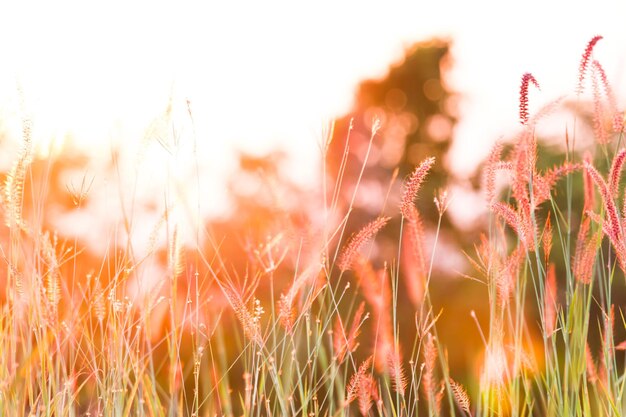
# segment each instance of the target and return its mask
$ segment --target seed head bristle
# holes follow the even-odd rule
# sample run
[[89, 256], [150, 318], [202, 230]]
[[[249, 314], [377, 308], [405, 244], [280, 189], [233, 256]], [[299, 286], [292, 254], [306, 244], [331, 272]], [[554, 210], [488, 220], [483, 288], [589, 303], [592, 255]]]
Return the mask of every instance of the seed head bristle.
[[624, 163], [626, 160], [626, 148], [623, 148], [614, 156], [613, 161], [611, 168], [609, 172], [609, 182], [608, 186], [610, 195], [616, 198], [618, 194], [619, 188], [619, 184], [621, 177], [622, 170]]
[[245, 304], [239, 292], [227, 285], [222, 285], [222, 292], [234, 311], [243, 328], [245, 336], [249, 338], [253, 342], [260, 346], [264, 344], [259, 321], [259, 315], [257, 311], [251, 312]]
[[602, 352], [608, 352], [609, 356], [608, 360], [601, 361], [605, 375], [606, 377], [607, 370], [605, 364], [608, 365], [608, 371], [613, 370], [613, 363], [614, 351], [612, 347], [614, 343], [613, 341], [614, 337], [615, 309], [615, 305], [611, 303], [611, 306], [608, 312], [603, 311], [603, 331], [604, 329], [602, 340]]
[[500, 202], [496, 202], [491, 205], [492, 211], [506, 222], [516, 233], [524, 247], [528, 248], [532, 243], [532, 227], [529, 225], [526, 217], [522, 215], [507, 203]]
[[593, 113], [592, 124], [595, 137], [599, 144], [606, 144], [610, 142], [610, 137], [604, 125], [605, 109], [602, 101], [597, 73], [596, 69], [593, 67], [592, 78]]
[[500, 306], [506, 305], [509, 301], [515, 289], [520, 266], [524, 259], [525, 249], [523, 246], [518, 246], [504, 261], [501, 269], [497, 270], [496, 275], [497, 301]]
[[104, 298], [105, 298], [103, 290], [100, 283], [99, 278], [96, 278], [94, 286], [93, 305], [93, 310], [98, 321], [102, 324], [103, 320], [105, 319], [106, 311], [105, 303]]
[[425, 160], [416, 168], [408, 179], [404, 182], [404, 191], [400, 207], [401, 213], [405, 218], [409, 218], [412, 213], [411, 207], [414, 207], [414, 203], [422, 183], [435, 161], [435, 157], [430, 157]]
[[544, 202], [550, 199], [551, 193], [557, 182], [562, 178], [577, 170], [581, 169], [582, 165], [575, 163], [566, 162], [548, 170], [544, 175], [535, 175], [533, 182], [533, 202], [532, 206], [535, 208]]
[[593, 384], [598, 380], [598, 370], [589, 345], [588, 342], [585, 347], [586, 371], [588, 381]]
[[439, 216], [442, 216], [448, 208], [451, 200], [450, 200], [447, 189], [443, 189], [445, 190], [439, 190], [436, 195], [434, 199], [434, 202], [438, 212]]
[[46, 266], [45, 274], [46, 280], [45, 294], [51, 313], [55, 313], [60, 300], [60, 277], [59, 264], [56, 253], [56, 235], [53, 242], [48, 231], [43, 234], [41, 241], [41, 254]]
[[596, 35], [589, 41], [582, 56], [579, 67], [578, 82], [577, 88], [576, 90], [577, 94], [582, 94], [584, 87], [583, 83], [585, 78], [588, 66], [595, 46], [603, 37], [599, 35]]
[[394, 391], [402, 395], [404, 395], [408, 382], [402, 363], [401, 359], [400, 354], [397, 349], [395, 350], [390, 350], [388, 354], [388, 368], [390, 377]]
[[590, 217], [586, 217], [581, 224], [578, 234], [575, 249], [575, 253], [573, 263], [573, 273], [576, 280], [583, 284], [588, 284], [591, 282], [597, 247], [597, 235], [593, 235], [589, 238], [590, 221], [591, 221]]
[[592, 64], [594, 75], [598, 76], [604, 90], [605, 95], [607, 99], [612, 116], [612, 129], [616, 132], [621, 132], [623, 125], [623, 116], [617, 106], [617, 101], [612, 87], [608, 80], [605, 70], [597, 60], [594, 60]]
[[530, 73], [525, 73], [522, 78], [520, 89], [519, 107], [519, 111], [520, 121], [523, 126], [528, 124], [529, 111], [528, 113], [528, 91], [530, 83], [534, 84], [537, 89], [540, 89], [539, 85], [537, 81], [534, 76]]
[[422, 385], [427, 398], [432, 398], [435, 394], [437, 385], [435, 381], [435, 367], [437, 355], [437, 350], [434, 338], [431, 333], [427, 333], [426, 340], [424, 346], [424, 371]]
[[547, 335], [551, 335], [555, 331], [557, 315], [556, 312], [557, 288], [556, 275], [556, 270], [555, 265], [551, 263], [548, 268], [546, 278], [544, 302], [544, 328]]
[[409, 297], [414, 306], [419, 307], [423, 300], [425, 284], [428, 272], [425, 260], [425, 240], [423, 227], [419, 213], [416, 208], [412, 207], [413, 214], [405, 221], [402, 233], [402, 256], [401, 258], [404, 277]]
[[[586, 212], [594, 209], [595, 205], [595, 193], [593, 184], [593, 180], [590, 175], [589, 171], [586, 168], [583, 172], [584, 201], [584, 212]], [[587, 151], [584, 156], [584, 164], [591, 166], [592, 162], [591, 154]]]
[[550, 212], [549, 212], [545, 223], [543, 235], [542, 240], [544, 252], [545, 261], [547, 265], [549, 259], [552, 247], [553, 233]]
[[[626, 243], [624, 239], [624, 234], [622, 230], [622, 222], [613, 197], [607, 184], [604, 179], [594, 167], [589, 163], [585, 161], [585, 168], [596, 185], [599, 190], [607, 217], [602, 226], [604, 232], [609, 239], [614, 249], [618, 263], [622, 271], [626, 271]], [[595, 260], [595, 251], [597, 247], [597, 237], [596, 235], [593, 248], [589, 247], [589, 251], [593, 250]], [[593, 265], [593, 260], [590, 261]], [[588, 213], [592, 213], [590, 210]]]
[[293, 304], [294, 300], [291, 296], [291, 290], [288, 293], [280, 295], [280, 299], [278, 303], [279, 320], [285, 329], [288, 334], [293, 334], [293, 330], [294, 326], [296, 320], [297, 312]]
[[495, 199], [496, 172], [501, 162], [501, 156], [503, 148], [503, 143], [497, 142], [492, 148], [488, 157], [483, 174], [483, 188], [485, 192], [488, 204], [492, 204]]
[[358, 395], [358, 404], [361, 415], [365, 417], [368, 416], [369, 410], [371, 409], [373, 402], [373, 393], [377, 391], [377, 385], [375, 380], [372, 374], [366, 374], [359, 380]]
[[459, 407], [469, 415], [471, 415], [470, 406], [470, 400], [466, 390], [461, 384], [450, 378], [449, 381], [451, 389], [452, 389], [453, 395]]
[[589, 163], [585, 162], [585, 168], [598, 189], [607, 214], [609, 231], [610, 231], [609, 237], [612, 241], [616, 242], [620, 240], [622, 235], [620, 217], [614, 202], [613, 197], [609, 189], [609, 187], [598, 171]]
[[293, 334], [293, 327], [296, 321], [297, 311], [294, 305], [296, 299], [302, 287], [308, 279], [308, 274], [304, 273], [296, 278], [287, 292], [280, 295], [278, 303], [279, 320], [288, 334]]
[[361, 302], [353, 318], [352, 324], [349, 331], [347, 332], [342, 320], [338, 314], [335, 324], [333, 334], [333, 343], [335, 351], [335, 355], [338, 363], [342, 363], [347, 353], [351, 353], [355, 351], [358, 346], [357, 339], [360, 333], [360, 330], [365, 309], [365, 303]]
[[358, 397], [361, 384], [361, 380], [367, 376], [372, 363], [373, 357], [369, 356], [366, 360], [362, 362], [357, 371], [351, 378], [346, 391], [346, 403], [350, 403]]
[[378, 218], [369, 223], [353, 236], [345, 246], [338, 262], [338, 266], [342, 272], [352, 268], [356, 256], [359, 250], [377, 234], [387, 223], [390, 219], [390, 217], [378, 217]]

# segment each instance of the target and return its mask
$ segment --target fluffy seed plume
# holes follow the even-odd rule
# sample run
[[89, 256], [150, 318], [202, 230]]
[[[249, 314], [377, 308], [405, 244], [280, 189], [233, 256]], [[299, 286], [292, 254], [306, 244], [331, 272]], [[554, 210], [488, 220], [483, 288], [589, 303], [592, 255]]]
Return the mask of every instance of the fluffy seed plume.
[[46, 283], [45, 294], [52, 313], [56, 313], [57, 307], [60, 301], [60, 284], [59, 284], [61, 275], [59, 269], [59, 262], [56, 253], [56, 234], [52, 240], [48, 231], [43, 234], [41, 241], [41, 246], [42, 258], [46, 265], [46, 271], [45, 275], [46, 279]]
[[[586, 212], [594, 209], [595, 203], [595, 193], [593, 185], [593, 180], [590, 175], [589, 171], [586, 168], [583, 172], [584, 199], [584, 212]], [[584, 161], [585, 165], [592, 165], [592, 159], [591, 154], [587, 151], [584, 156]]]
[[499, 167], [503, 147], [502, 143], [497, 142], [493, 147], [486, 162], [485, 169], [484, 167], [482, 182], [488, 204], [492, 204], [495, 199], [496, 173]]
[[550, 214], [549, 212], [545, 223], [542, 241], [544, 252], [544, 257], [547, 265], [549, 259], [552, 247], [553, 233]]
[[502, 269], [497, 271], [496, 278], [497, 297], [498, 305], [504, 306], [508, 303], [514, 291], [519, 273], [519, 269], [524, 260], [525, 252], [523, 247], [519, 246], [507, 257], [502, 266]]
[[595, 383], [598, 379], [598, 372], [597, 367], [590, 348], [589, 344], [587, 342], [585, 350], [586, 366], [586, 370], [587, 378], [590, 383]]
[[435, 161], [435, 157], [430, 157], [423, 161], [414, 171], [404, 184], [404, 191], [400, 207], [402, 215], [406, 218], [410, 218], [412, 213], [411, 209], [414, 205], [414, 203], [422, 183]]
[[595, 59], [592, 64], [594, 73], [598, 76], [604, 90], [605, 95], [607, 99], [612, 116], [612, 127], [615, 132], [621, 132], [623, 127], [623, 117], [622, 113], [618, 110], [616, 98], [614, 92], [610, 83], [609, 82], [604, 69], [600, 63]]
[[437, 355], [437, 349], [435, 345], [434, 337], [428, 332], [424, 348], [424, 371], [422, 385], [427, 398], [433, 398], [437, 387], [435, 380], [435, 367]]
[[594, 167], [585, 161], [585, 168], [596, 185], [599, 190], [606, 213], [607, 218], [603, 226], [603, 230], [613, 245], [620, 268], [626, 272], [626, 244], [624, 238], [620, 216], [609, 187], [604, 179]]
[[618, 238], [621, 234], [621, 230], [619, 218], [619, 214], [615, 205], [607, 184], [600, 174], [592, 165], [585, 163], [585, 167], [591, 178], [598, 188], [604, 204], [607, 213], [609, 225], [610, 238]]
[[22, 216], [22, 208], [24, 193], [24, 188], [27, 172], [32, 161], [33, 148], [32, 135], [32, 120], [25, 117], [22, 121], [23, 143], [17, 160], [8, 173], [4, 185], [4, 199], [6, 222], [7, 227], [26, 228]]
[[364, 362], [362, 362], [357, 371], [351, 378], [347, 388], [346, 403], [348, 404], [358, 398], [362, 380], [363, 380], [367, 377], [369, 370], [371, 366], [373, 357], [369, 356]]
[[368, 374], [363, 377], [359, 380], [358, 395], [358, 404], [361, 415], [367, 417], [372, 406], [373, 400], [373, 394], [377, 392], [377, 385], [375, 380], [372, 374]]
[[555, 331], [557, 315], [556, 312], [557, 287], [556, 276], [555, 264], [550, 264], [548, 268], [546, 279], [544, 301], [544, 328], [547, 335], [551, 335]]
[[613, 371], [614, 351], [612, 347], [614, 343], [614, 333], [615, 313], [614, 304], [612, 304], [608, 312], [603, 311], [603, 336], [601, 340], [602, 344], [602, 351], [608, 353], [608, 357], [604, 358], [600, 361], [601, 365], [601, 373], [603, 377], [602, 380], [607, 381], [606, 377]]
[[400, 353], [396, 350], [390, 350], [388, 356], [388, 368], [390, 377], [394, 391], [402, 395], [404, 395], [408, 381], [402, 364]]
[[422, 302], [424, 294], [424, 289], [428, 271], [426, 266], [425, 255], [425, 237], [420, 215], [416, 208], [412, 207], [413, 214], [408, 218], [404, 225], [402, 235], [402, 255], [401, 259], [402, 265], [402, 270], [409, 297], [414, 306], [419, 307]]
[[434, 200], [435, 205], [440, 216], [442, 216], [448, 208], [451, 200], [450, 199], [447, 190], [440, 190], [435, 197]]
[[227, 286], [222, 286], [222, 291], [225, 297], [231, 306], [242, 326], [245, 336], [250, 340], [260, 346], [264, 344], [261, 332], [258, 314], [249, 310], [241, 296], [235, 289]]
[[591, 282], [597, 247], [598, 242], [597, 235], [594, 235], [589, 239], [590, 219], [588, 216], [581, 224], [578, 234], [575, 250], [575, 254], [573, 262], [573, 273], [576, 280], [583, 284], [588, 284]]
[[584, 80], [590, 60], [592, 55], [593, 49], [598, 41], [604, 38], [600, 35], [596, 35], [589, 41], [582, 56], [579, 67], [578, 81], [577, 90], [577, 94], [582, 94], [584, 88], [583, 84]]
[[393, 323], [391, 315], [391, 290], [389, 281], [389, 277], [386, 265], [382, 269], [375, 271], [370, 262], [362, 256], [358, 256], [358, 259], [354, 263], [355, 274], [358, 278], [363, 295], [368, 303], [372, 308], [373, 317], [372, 322], [375, 338], [375, 355], [374, 360], [375, 366], [378, 371], [383, 371], [386, 364], [388, 352], [393, 349]]
[[303, 274], [294, 280], [292, 285], [286, 293], [281, 294], [278, 303], [279, 320], [289, 335], [293, 333], [293, 329], [296, 319], [297, 311], [294, 305], [299, 292], [308, 279], [308, 274]]
[[617, 197], [622, 170], [624, 163], [626, 160], [626, 148], [622, 148], [615, 156], [611, 168], [609, 172], [609, 182], [608, 186], [609, 188], [609, 192], [614, 198]]
[[333, 334], [333, 343], [338, 363], [342, 362], [348, 352], [354, 352], [358, 346], [357, 339], [360, 333], [360, 329], [365, 309], [365, 303], [361, 302], [353, 318], [352, 324], [348, 333], [339, 315], [335, 323]]
[[387, 223], [390, 219], [390, 217], [379, 217], [368, 224], [352, 237], [346, 245], [345, 245], [337, 265], [342, 272], [352, 268], [356, 255], [362, 247], [374, 237]]
[[452, 392], [455, 400], [461, 409], [471, 416], [470, 405], [470, 400], [466, 390], [460, 383], [458, 383], [451, 378], [450, 377], [449, 381]]
[[296, 320], [297, 312], [293, 304], [294, 298], [290, 295], [294, 294], [290, 291], [285, 294], [281, 294], [278, 303], [279, 320], [285, 329], [288, 334], [293, 334], [293, 330]]
[[610, 137], [604, 125], [605, 108], [602, 101], [597, 72], [594, 67], [592, 74], [592, 85], [593, 107], [593, 111], [592, 124], [595, 137], [599, 144], [606, 144], [610, 142]]
[[558, 181], [562, 178], [582, 168], [581, 164], [567, 163], [549, 169], [544, 175], [534, 175], [533, 184], [533, 201], [531, 206], [533, 209], [549, 199], [552, 190]]
[[540, 89], [539, 85], [537, 81], [534, 76], [530, 73], [525, 73], [522, 77], [521, 85], [520, 89], [519, 106], [519, 111], [520, 121], [522, 125], [527, 125], [528, 121], [529, 112], [528, 111], [528, 91], [530, 83], [534, 84], [537, 89]]
[[523, 216], [514, 209], [508, 204], [501, 202], [495, 202], [491, 207], [493, 212], [500, 217], [515, 231], [524, 247], [527, 248], [532, 244], [533, 237], [532, 232], [532, 228], [526, 216]]
[[[96, 277], [95, 282], [93, 288], [93, 302], [92, 307], [96, 317], [98, 321], [102, 324], [105, 318], [106, 313], [105, 298], [104, 292], [100, 283], [99, 277]], [[87, 276], [90, 278], [90, 275]]]

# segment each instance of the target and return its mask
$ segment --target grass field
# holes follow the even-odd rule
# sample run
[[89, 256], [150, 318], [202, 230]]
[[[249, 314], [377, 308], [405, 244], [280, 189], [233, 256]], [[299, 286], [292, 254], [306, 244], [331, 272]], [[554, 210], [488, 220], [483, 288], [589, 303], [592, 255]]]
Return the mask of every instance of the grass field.
[[[102, 256], [94, 257], [78, 240], [64, 237], [45, 223], [48, 189], [54, 187], [44, 161], [35, 167], [30, 119], [24, 117], [21, 149], [10, 171], [5, 174], [1, 205], [5, 223], [0, 234], [2, 292], [0, 299], [0, 416], [413, 416], [619, 416], [625, 414], [625, 342], [615, 335], [624, 335], [624, 273], [626, 269], [626, 204], [621, 173], [626, 157], [623, 145], [623, 115], [600, 63], [592, 59], [599, 36], [591, 40], [582, 54], [574, 96], [575, 106], [591, 108], [591, 129], [578, 129], [578, 120], [563, 120], [562, 159], [552, 169], [540, 170], [536, 125], [560, 102], [532, 113], [528, 102], [539, 82], [529, 73], [523, 75], [519, 92], [520, 128], [512, 145], [496, 144], [482, 168], [484, 203], [489, 211], [483, 235], [467, 258], [470, 267], [463, 277], [480, 286], [489, 314], [484, 321], [475, 314], [454, 318], [460, 331], [478, 333], [483, 341], [480, 365], [473, 374], [461, 373], [449, 366], [446, 340], [438, 336], [439, 318], [447, 313], [446, 304], [432, 299], [429, 289], [438, 276], [432, 271], [445, 253], [438, 250], [438, 228], [431, 247], [426, 247], [425, 230], [415, 200], [431, 201], [441, 221], [453, 197], [443, 190], [434, 196], [419, 193], [437, 159], [425, 158], [403, 182], [401, 196], [387, 200], [385, 212], [363, 224], [359, 232], [348, 236], [346, 229], [361, 182], [360, 175], [346, 205], [338, 201], [346, 178], [324, 178], [315, 219], [296, 229], [283, 218], [271, 219], [277, 232], [261, 239], [238, 235], [239, 254], [223, 251], [223, 242], [208, 229], [197, 225], [195, 245], [181, 239], [182, 227], [167, 207], [147, 238], [150, 243], [145, 255], [138, 255], [128, 236], [136, 233], [130, 212], [120, 226], [126, 233], [109, 239]], [[396, 257], [377, 260], [376, 236], [393, 219], [400, 219]], [[88, 179], [66, 191], [76, 211], [89, 200], [93, 184]], [[407, 293], [411, 303], [411, 316], [398, 315], [398, 295]], [[401, 269], [410, 268], [415, 279], [408, 283]], [[374, 122], [370, 142], [375, 141], [380, 125]], [[323, 161], [329, 147], [328, 138], [321, 147]]]

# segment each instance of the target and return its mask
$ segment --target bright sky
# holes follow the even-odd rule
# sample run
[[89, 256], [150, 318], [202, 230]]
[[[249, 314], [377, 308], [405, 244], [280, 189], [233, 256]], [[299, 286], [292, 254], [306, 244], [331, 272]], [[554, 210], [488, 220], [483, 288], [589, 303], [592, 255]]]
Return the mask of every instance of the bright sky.
[[326, 121], [350, 109], [354, 89], [361, 79], [383, 76], [389, 64], [400, 59], [408, 45], [437, 35], [454, 41], [452, 85], [463, 97], [460, 122], [456, 131], [456, 143], [449, 163], [466, 174], [496, 139], [516, 126], [519, 79], [526, 70], [532, 72], [542, 86], [542, 92], [531, 91], [531, 109], [574, 89], [580, 56], [590, 38], [599, 33], [606, 38], [596, 46], [595, 56], [603, 63], [617, 90], [625, 91], [626, 49], [625, 1], [528, 1], [524, 2], [484, 1], [323, 1], [307, 2], [266, 0], [262, 1], [191, 2], [187, 1], [17, 2], [0, 6], [0, 44], [3, 58], [0, 67], [0, 115], [9, 129], [16, 127], [17, 101], [16, 84], [22, 85], [27, 106], [35, 121], [35, 134], [40, 140], [64, 136], [69, 130], [83, 147], [95, 152], [108, 152], [112, 137], [127, 142], [140, 141], [149, 122], [164, 111], [171, 91], [181, 104], [188, 98], [192, 103], [197, 129], [201, 163], [208, 167], [216, 191], [231, 165], [234, 146], [261, 153], [277, 145], [285, 147], [294, 158], [294, 176], [303, 179], [313, 176], [319, 133]]

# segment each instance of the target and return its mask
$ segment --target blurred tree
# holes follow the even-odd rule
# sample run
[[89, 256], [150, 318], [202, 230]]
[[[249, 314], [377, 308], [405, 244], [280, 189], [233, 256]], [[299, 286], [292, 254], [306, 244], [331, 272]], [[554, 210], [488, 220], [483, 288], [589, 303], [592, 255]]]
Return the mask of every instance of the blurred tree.
[[[383, 79], [364, 81], [357, 91], [353, 108], [350, 112], [336, 121], [327, 160], [328, 190], [331, 195], [337, 194], [338, 213], [345, 213], [351, 208], [350, 216], [343, 237], [344, 241], [375, 217], [382, 214], [393, 217], [377, 237], [375, 249], [370, 257], [374, 265], [380, 268], [386, 262], [397, 260], [401, 218], [398, 206], [403, 191], [403, 181], [426, 158], [435, 157], [436, 161], [421, 189], [416, 203], [424, 226], [425, 266], [429, 266], [439, 214], [432, 200], [436, 194], [455, 182], [454, 173], [446, 165], [446, 155], [451, 145], [456, 118], [457, 95], [450, 88], [445, 77], [452, 63], [449, 40], [432, 40], [413, 45], [402, 60], [391, 67]], [[445, 211], [442, 218], [437, 245], [437, 255], [433, 268], [433, 279], [430, 286], [435, 308], [446, 310], [439, 320], [439, 336], [450, 346], [449, 361], [462, 375], [482, 345], [477, 332], [467, 327], [461, 330], [457, 326], [458, 317], [468, 317], [471, 310], [482, 310], [477, 301], [484, 298], [484, 288], [459, 277], [466, 267], [466, 260], [462, 252], [473, 253], [473, 244], [479, 240], [480, 224], [466, 226], [460, 231]], [[412, 320], [416, 312], [415, 297], [410, 296], [411, 286], [421, 279], [410, 266], [409, 254], [403, 251], [398, 284], [398, 320]], [[412, 328], [404, 321], [401, 342], [405, 349], [412, 345], [414, 335], [405, 330]], [[380, 127], [373, 139], [371, 134], [377, 119]]]
[[[446, 72], [451, 64], [449, 41], [433, 40], [415, 45], [408, 50], [403, 60], [390, 68], [388, 73], [383, 79], [366, 81], [361, 84], [356, 95], [354, 109], [336, 121], [328, 159], [329, 190], [341, 180], [339, 203], [344, 212], [349, 208], [364, 161], [365, 167], [354, 201], [353, 209], [344, 239], [381, 212], [394, 217], [392, 225], [384, 230], [380, 239], [381, 259], [393, 259], [397, 257], [394, 243], [397, 239], [399, 218], [397, 204], [402, 192], [402, 180], [409, 175], [420, 162], [431, 156], [436, 158], [436, 162], [428, 174], [428, 179], [423, 185], [417, 205], [423, 216], [426, 230], [432, 230], [437, 223], [438, 214], [433, 203], [433, 198], [437, 190], [443, 189], [453, 175], [445, 165], [445, 156], [451, 144], [456, 117], [455, 104], [458, 96], [451, 91], [446, 82]], [[443, 239], [455, 242], [455, 246], [466, 247], [472, 239], [470, 235], [457, 233], [446, 215], [442, 222]], [[380, 128], [371, 142], [371, 148], [366, 158], [375, 119], [380, 121]], [[458, 264], [440, 268], [447, 275], [462, 265]], [[342, 170], [342, 160], [347, 150], [346, 168]]]

